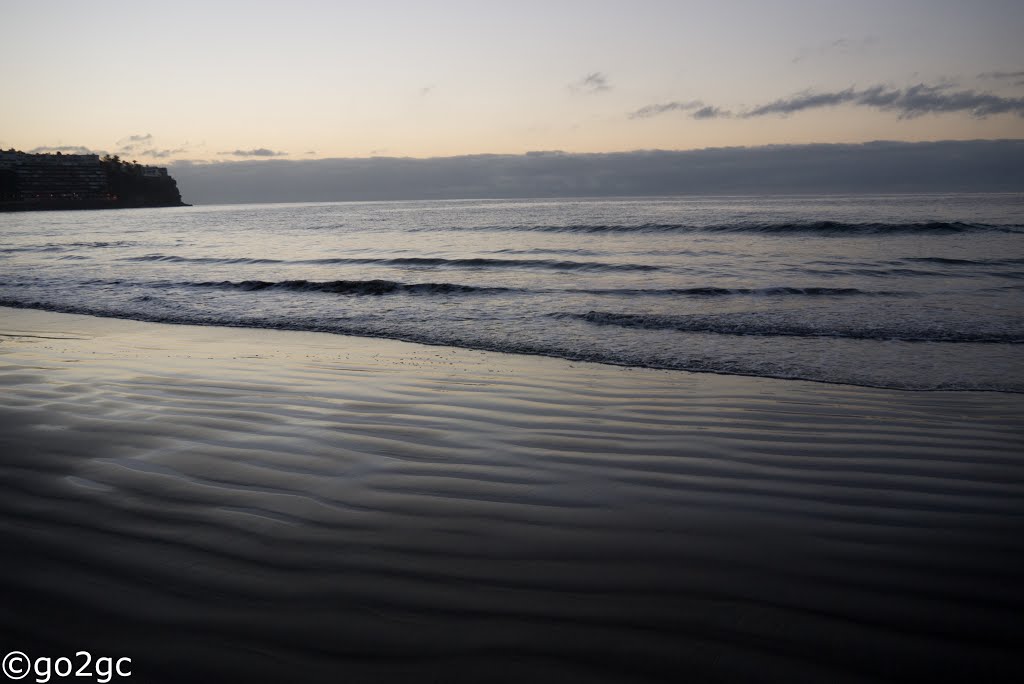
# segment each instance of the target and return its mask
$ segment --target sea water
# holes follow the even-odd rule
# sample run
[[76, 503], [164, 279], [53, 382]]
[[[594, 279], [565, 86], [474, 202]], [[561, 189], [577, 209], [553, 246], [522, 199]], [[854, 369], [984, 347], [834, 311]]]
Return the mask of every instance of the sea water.
[[1024, 194], [944, 194], [940, 195], [664, 198], [367, 202], [206, 206], [160, 209], [0, 214], [0, 304], [161, 322], [307, 330], [556, 357], [618, 365], [787, 378], [893, 388], [1024, 391]]

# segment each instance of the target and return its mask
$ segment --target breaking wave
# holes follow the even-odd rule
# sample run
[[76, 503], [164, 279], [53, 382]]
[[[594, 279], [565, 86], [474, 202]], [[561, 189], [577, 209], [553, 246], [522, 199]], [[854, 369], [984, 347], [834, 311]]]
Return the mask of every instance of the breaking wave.
[[963, 331], [946, 327], [908, 324], [903, 327], [858, 327], [847, 325], [811, 324], [780, 320], [771, 320], [762, 316], [740, 315], [706, 315], [702, 314], [678, 315], [638, 314], [591, 311], [585, 313], [550, 313], [553, 318], [582, 320], [593, 324], [652, 330], [660, 330], [740, 336], [763, 336], [825, 338], [839, 338], [865, 340], [922, 342], [1024, 344], [1024, 331], [988, 330]]
[[938, 234], [942, 235], [985, 232], [1010, 233], [1024, 233], [1024, 224], [999, 224], [937, 221], [900, 223], [871, 222], [857, 223], [833, 221], [795, 221], [791, 222], [741, 222], [706, 225], [679, 223], [605, 224], [538, 225], [489, 226], [469, 229], [491, 231], [513, 231], [571, 233], [707, 233], [719, 234], [740, 233], [780, 235], [789, 234], [831, 236], [891, 235], [902, 234]]
[[352, 295], [379, 295], [405, 293], [410, 294], [452, 294], [498, 292], [509, 291], [509, 288], [495, 287], [480, 287], [449, 283], [406, 283], [376, 279], [374, 280], [340, 280], [321, 282], [304, 280], [268, 281], [256, 280], [183, 283], [185, 286], [247, 291], [264, 291], [317, 292]]
[[652, 271], [661, 268], [653, 265], [634, 263], [617, 263], [529, 259], [461, 258], [449, 259], [437, 257], [403, 257], [389, 258], [347, 257], [295, 260], [237, 257], [189, 257], [173, 255], [152, 254], [125, 258], [124, 261], [222, 264], [226, 265], [289, 264], [312, 265], [373, 265], [409, 267], [502, 268], [546, 269], [562, 271]]
[[708, 297], [753, 295], [751, 296], [904, 296], [909, 293], [893, 291], [867, 291], [856, 288], [804, 287], [733, 288], [706, 287], [648, 289], [644, 288], [626, 289], [586, 289], [577, 291], [588, 294], [607, 295], [683, 296]]

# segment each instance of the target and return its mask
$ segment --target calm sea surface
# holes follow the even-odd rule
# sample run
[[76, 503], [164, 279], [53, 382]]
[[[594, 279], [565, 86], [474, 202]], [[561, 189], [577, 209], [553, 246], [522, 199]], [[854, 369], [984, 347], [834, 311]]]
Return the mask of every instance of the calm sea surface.
[[790, 378], [896, 388], [1024, 391], [1024, 314], [1024, 194], [911, 196], [663, 198], [567, 200], [388, 202], [217, 206], [170, 209], [0, 214], [0, 304], [156, 321], [312, 330], [647, 367]]

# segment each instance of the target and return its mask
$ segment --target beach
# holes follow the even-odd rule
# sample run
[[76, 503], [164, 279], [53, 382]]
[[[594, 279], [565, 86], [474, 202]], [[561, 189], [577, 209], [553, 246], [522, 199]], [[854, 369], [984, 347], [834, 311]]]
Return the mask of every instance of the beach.
[[0, 682], [140, 684], [1013, 684], [1024, 681], [1024, 28], [1024, 2], [770, 3], [664, 2], [88, 3], [0, 2], [6, 74], [0, 124]]
[[323, 333], [163, 324], [0, 307], [0, 437], [3, 643], [36, 655], [131, 657], [135, 681], [907, 681], [931, 678], [990, 681], [1020, 668], [1024, 510], [1024, 396], [1012, 393], [899, 391], [814, 382], [634, 368]]

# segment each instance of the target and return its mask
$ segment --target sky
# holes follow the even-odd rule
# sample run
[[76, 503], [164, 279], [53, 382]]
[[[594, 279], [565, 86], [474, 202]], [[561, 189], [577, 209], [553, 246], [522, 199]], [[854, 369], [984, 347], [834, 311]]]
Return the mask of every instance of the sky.
[[168, 2], [0, 0], [0, 62], [5, 65], [0, 112], [0, 147], [32, 150], [99, 151], [154, 164], [375, 157], [430, 157], [551, 150], [592, 153], [768, 145], [1024, 138], [1024, 3], [1018, 0], [698, 1], [431, 1]]

